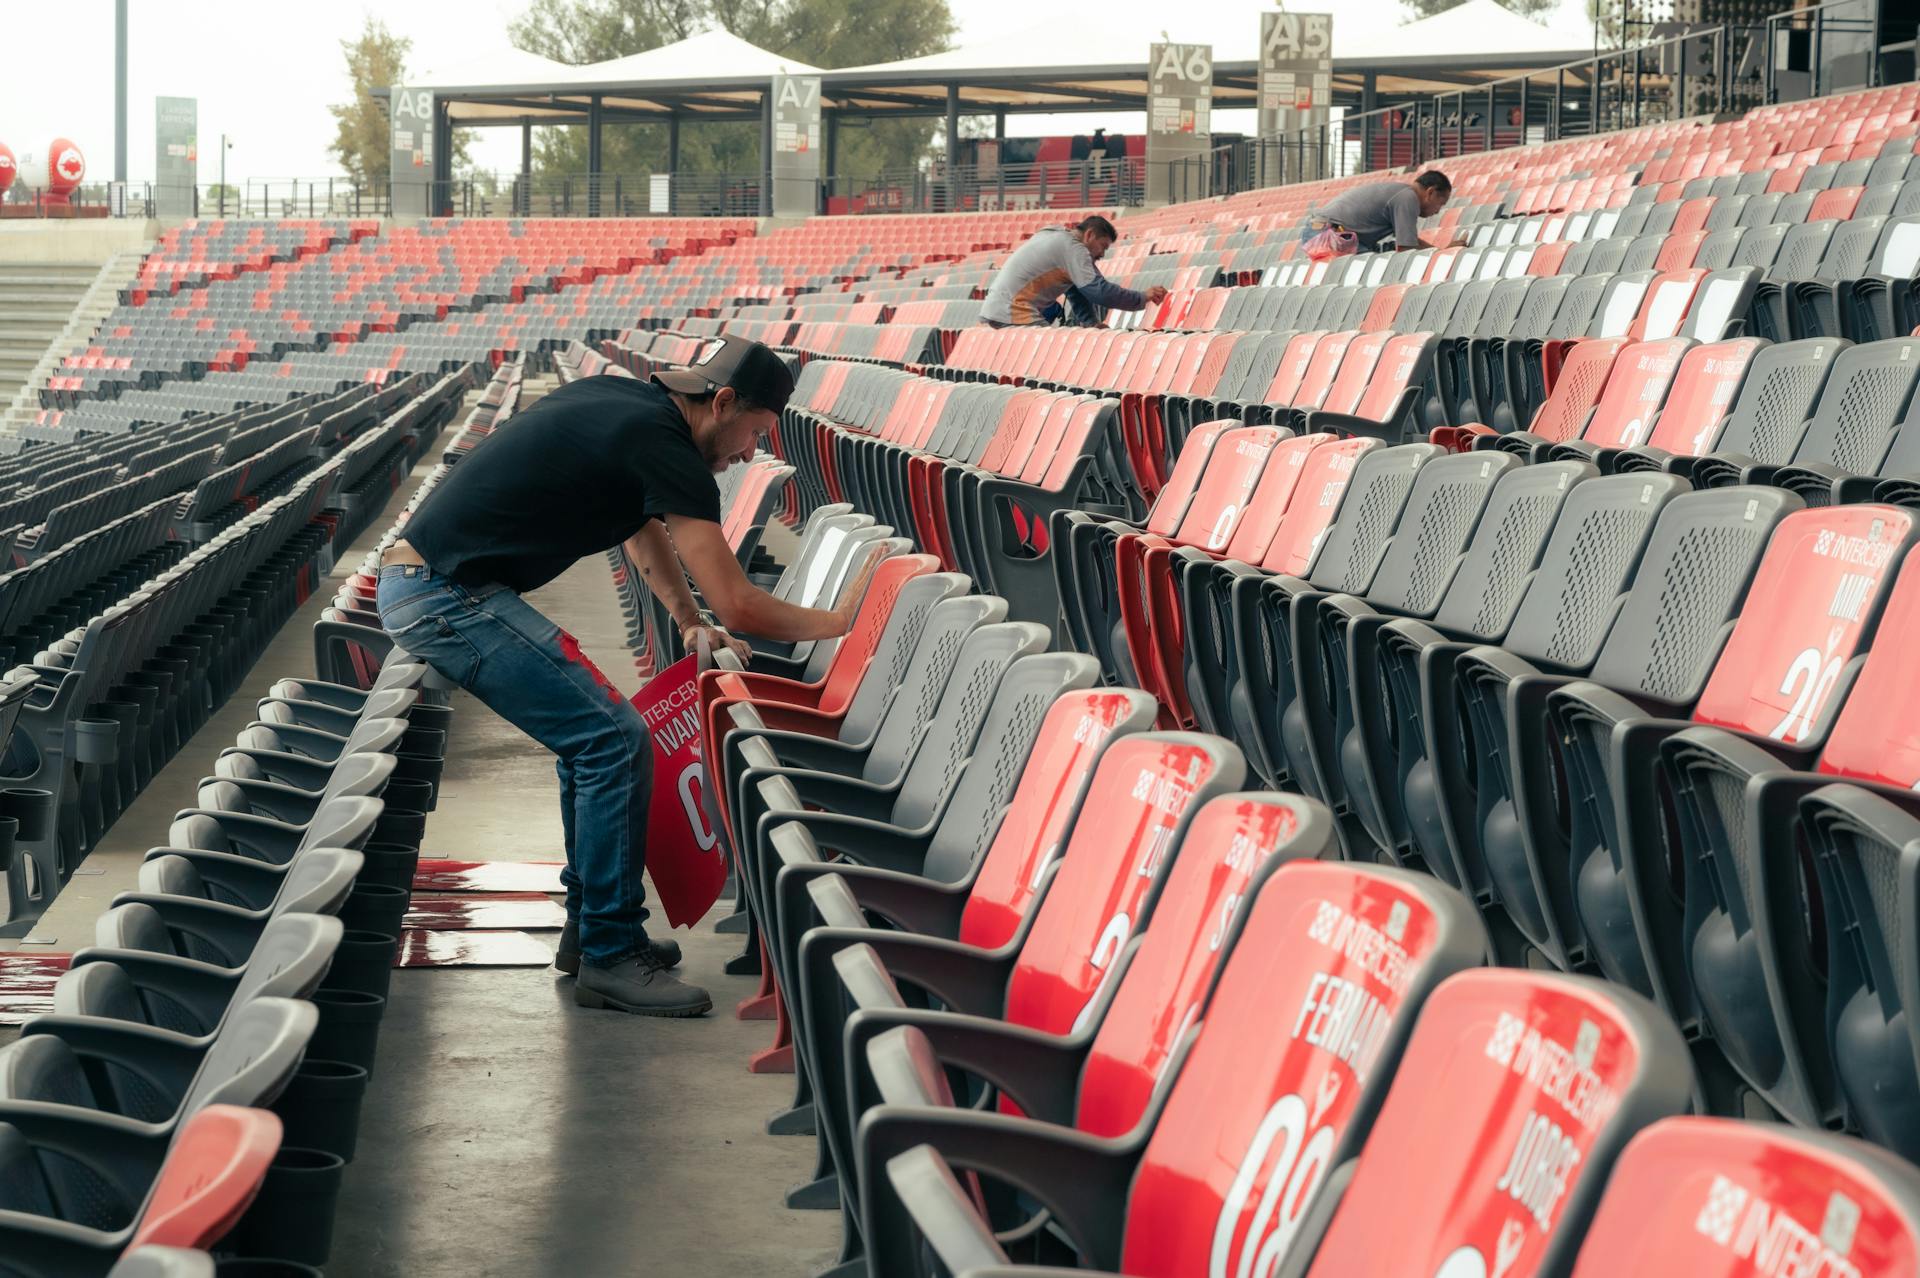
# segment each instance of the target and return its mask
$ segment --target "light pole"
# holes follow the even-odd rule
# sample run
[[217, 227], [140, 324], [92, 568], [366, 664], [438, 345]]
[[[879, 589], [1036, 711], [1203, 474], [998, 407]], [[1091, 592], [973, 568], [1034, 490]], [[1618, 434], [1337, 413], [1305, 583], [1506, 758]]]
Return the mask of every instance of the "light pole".
[[224, 219], [227, 188], [225, 181], [226, 155], [232, 144], [226, 134], [222, 133], [219, 164], [219, 215]]

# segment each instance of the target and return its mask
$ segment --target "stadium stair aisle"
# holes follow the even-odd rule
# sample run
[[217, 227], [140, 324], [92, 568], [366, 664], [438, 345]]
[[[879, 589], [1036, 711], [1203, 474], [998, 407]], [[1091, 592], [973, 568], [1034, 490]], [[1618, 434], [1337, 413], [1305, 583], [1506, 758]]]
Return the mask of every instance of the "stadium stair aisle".
[[[577, 1008], [567, 983], [552, 969], [399, 969], [393, 974], [376, 1075], [362, 1113], [359, 1152], [346, 1178], [328, 1278], [390, 1278], [434, 1274], [482, 1276], [660, 1274], [800, 1278], [831, 1262], [839, 1237], [836, 1217], [768, 1207], [812, 1172], [812, 1142], [769, 1142], [763, 1123], [786, 1100], [791, 1080], [751, 1075], [740, 1064], [765, 1037], [765, 1025], [734, 1020], [732, 1006], [753, 992], [754, 980], [720, 974], [738, 941], [703, 924], [670, 933], [685, 949], [683, 972], [715, 993], [716, 1014], [689, 1022], [630, 1017]], [[429, 816], [423, 852], [481, 859], [557, 860], [562, 842], [551, 758], [470, 697], [458, 697], [437, 809]], [[582, 561], [532, 600], [567, 626], [625, 692], [638, 688], [604, 559]], [[547, 377], [528, 380], [529, 402], [553, 383]]]

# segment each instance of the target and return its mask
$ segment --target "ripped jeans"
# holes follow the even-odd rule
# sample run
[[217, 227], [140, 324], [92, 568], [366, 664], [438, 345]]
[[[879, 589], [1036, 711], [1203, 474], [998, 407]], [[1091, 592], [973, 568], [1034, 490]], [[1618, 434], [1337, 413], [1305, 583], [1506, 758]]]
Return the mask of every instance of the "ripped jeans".
[[376, 602], [384, 629], [398, 643], [556, 755], [566, 850], [563, 879], [568, 919], [579, 921], [582, 961], [605, 968], [639, 953], [646, 944], [644, 867], [653, 764], [652, 742], [641, 716], [581, 651], [576, 641], [514, 592], [498, 586], [469, 589], [426, 567], [394, 564], [380, 571]]

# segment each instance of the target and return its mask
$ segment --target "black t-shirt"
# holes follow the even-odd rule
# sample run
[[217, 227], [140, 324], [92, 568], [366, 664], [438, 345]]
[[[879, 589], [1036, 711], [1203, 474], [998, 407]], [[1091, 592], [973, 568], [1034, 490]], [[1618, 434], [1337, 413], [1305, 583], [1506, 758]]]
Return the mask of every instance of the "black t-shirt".
[[711, 470], [692, 440], [689, 425], [667, 392], [649, 381], [594, 375], [556, 389], [510, 420], [462, 459], [403, 527], [402, 534], [432, 569], [468, 586], [499, 584], [524, 594], [552, 580], [583, 556], [605, 551], [632, 536], [650, 519], [673, 515], [720, 521], [719, 493]]

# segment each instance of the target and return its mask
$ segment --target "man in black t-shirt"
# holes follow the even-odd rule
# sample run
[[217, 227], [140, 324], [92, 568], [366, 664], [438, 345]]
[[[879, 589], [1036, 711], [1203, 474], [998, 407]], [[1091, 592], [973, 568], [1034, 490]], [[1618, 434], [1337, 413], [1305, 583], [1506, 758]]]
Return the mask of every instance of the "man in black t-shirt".
[[[700, 638], [747, 653], [727, 629], [793, 642], [845, 635], [872, 565], [842, 594], [846, 604], [835, 610], [804, 608], [775, 598], [750, 583], [722, 533], [715, 473], [751, 456], [778, 419], [794, 384], [786, 364], [760, 343], [728, 337], [688, 370], [656, 374], [650, 382], [610, 375], [580, 379], [545, 396], [471, 451], [421, 504], [382, 563], [377, 598], [382, 624], [396, 641], [556, 754], [566, 848], [567, 924], [555, 964], [577, 974], [575, 1002], [651, 1015], [696, 1016], [711, 1008], [709, 993], [672, 975], [679, 947], [647, 938], [643, 879], [653, 746], [641, 716], [581, 651], [576, 641], [521, 598], [582, 558], [623, 544], [646, 584], [669, 610], [690, 649]], [[704, 619], [685, 580], [690, 573], [720, 624]]]

